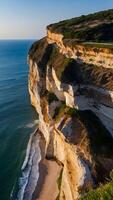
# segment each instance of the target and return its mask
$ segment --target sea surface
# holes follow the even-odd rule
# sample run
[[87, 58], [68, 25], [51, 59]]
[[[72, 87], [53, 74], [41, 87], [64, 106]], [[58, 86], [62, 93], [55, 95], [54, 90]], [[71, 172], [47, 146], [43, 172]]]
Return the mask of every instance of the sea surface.
[[29, 68], [27, 64], [27, 54], [30, 47], [33, 41], [24, 40], [20, 41], [21, 40], [15, 41], [17, 40], [10, 41], [0, 41], [0, 200], [9, 200], [13, 194], [16, 190], [17, 185], [21, 172], [22, 166], [24, 166], [27, 161], [26, 150], [30, 140], [31, 135], [35, 130], [37, 125], [37, 121], [38, 117], [33, 107], [31, 106], [28, 91], [28, 74]]

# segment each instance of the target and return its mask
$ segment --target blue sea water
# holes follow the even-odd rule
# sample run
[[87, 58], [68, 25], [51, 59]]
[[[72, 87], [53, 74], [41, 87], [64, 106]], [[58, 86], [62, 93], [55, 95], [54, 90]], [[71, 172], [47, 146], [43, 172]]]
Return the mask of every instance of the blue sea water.
[[27, 63], [27, 54], [30, 47], [33, 41], [29, 41], [0, 41], [0, 200], [9, 200], [10, 198], [11, 191], [14, 189], [21, 171], [22, 164], [25, 157], [27, 145], [31, 134], [36, 128], [35, 121], [37, 119], [37, 115], [35, 111], [31, 105], [28, 92], [28, 73], [29, 69]]

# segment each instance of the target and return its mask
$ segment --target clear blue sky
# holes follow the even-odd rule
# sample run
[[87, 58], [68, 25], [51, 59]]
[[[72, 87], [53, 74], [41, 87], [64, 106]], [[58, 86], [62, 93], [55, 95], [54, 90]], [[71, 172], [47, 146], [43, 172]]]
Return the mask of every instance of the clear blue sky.
[[113, 0], [0, 0], [0, 39], [38, 39], [44, 35], [45, 35], [45, 29], [46, 25], [65, 19], [70, 18], [84, 14], [97, 11], [113, 8]]

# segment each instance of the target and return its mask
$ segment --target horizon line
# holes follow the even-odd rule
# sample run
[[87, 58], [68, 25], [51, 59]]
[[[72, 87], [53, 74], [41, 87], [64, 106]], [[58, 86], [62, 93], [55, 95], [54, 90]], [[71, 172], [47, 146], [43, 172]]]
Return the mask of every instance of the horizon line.
[[0, 41], [9, 40], [40, 40], [37, 38], [13, 38], [15, 39], [11, 38], [2, 38], [4, 39], [0, 38]]

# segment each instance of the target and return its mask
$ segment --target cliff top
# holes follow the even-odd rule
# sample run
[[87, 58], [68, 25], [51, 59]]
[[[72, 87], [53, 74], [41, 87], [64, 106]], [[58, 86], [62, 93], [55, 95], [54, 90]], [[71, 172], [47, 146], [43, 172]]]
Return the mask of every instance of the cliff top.
[[64, 42], [68, 42], [72, 40], [73, 40], [73, 43], [85, 43], [85, 45], [89, 45], [90, 46], [95, 44], [98, 48], [101, 44], [101, 47], [106, 47], [113, 48], [113, 9], [111, 9], [109, 10], [103, 11], [92, 14], [84, 15], [70, 19], [58, 22], [59, 23], [52, 24], [48, 26], [47, 25], [47, 29], [51, 31], [51, 32], [58, 33], [62, 34], [64, 36], [63, 38]]

